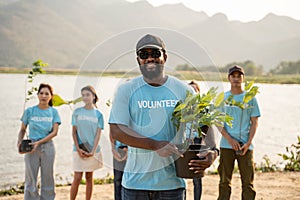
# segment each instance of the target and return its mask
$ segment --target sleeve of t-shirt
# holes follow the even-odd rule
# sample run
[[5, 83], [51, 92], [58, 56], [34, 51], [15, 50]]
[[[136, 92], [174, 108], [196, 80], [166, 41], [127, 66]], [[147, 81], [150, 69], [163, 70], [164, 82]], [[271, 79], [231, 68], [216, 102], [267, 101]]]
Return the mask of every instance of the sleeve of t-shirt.
[[112, 103], [112, 108], [110, 113], [109, 124], [120, 124], [124, 125], [129, 126], [130, 119], [129, 106], [129, 93], [130, 93], [129, 89], [126, 89], [129, 87], [126, 87], [127, 84], [123, 85], [121, 85], [117, 90], [117, 92]]
[[59, 114], [57, 110], [53, 108], [54, 113], [53, 120], [53, 124], [58, 123], [60, 125], [61, 124], [61, 120]]
[[98, 111], [98, 128], [101, 128], [103, 131], [104, 127], [104, 121], [102, 113]]
[[30, 111], [31, 108], [27, 108], [24, 112], [20, 120], [26, 125], [28, 125], [30, 116], [29, 117]]
[[252, 101], [253, 101], [252, 103], [253, 109], [252, 107], [251, 117], [260, 117], [261, 115], [258, 103], [256, 98], [253, 98]]
[[72, 118], [71, 123], [73, 126], [77, 126], [76, 119], [76, 110], [75, 110], [72, 115]]

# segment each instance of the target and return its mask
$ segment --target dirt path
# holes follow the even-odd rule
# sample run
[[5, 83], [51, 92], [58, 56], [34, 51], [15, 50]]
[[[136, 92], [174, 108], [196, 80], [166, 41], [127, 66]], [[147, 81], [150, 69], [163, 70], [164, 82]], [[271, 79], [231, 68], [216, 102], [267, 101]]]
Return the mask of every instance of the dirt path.
[[[278, 172], [274, 173], [256, 173], [255, 178], [255, 185], [257, 193], [257, 200], [300, 200], [300, 172]], [[203, 189], [202, 200], [216, 200], [218, 193], [218, 183], [219, 179], [218, 175], [206, 175], [203, 179]], [[113, 200], [113, 184], [109, 184], [105, 185], [95, 185], [92, 199], [98, 200]], [[232, 184], [232, 200], [239, 200], [241, 195], [241, 185], [240, 180], [238, 174], [234, 174]], [[65, 200], [69, 199], [70, 186], [65, 186], [56, 188], [56, 199], [61, 200]], [[187, 200], [193, 200], [193, 185], [190, 179], [188, 181]], [[22, 200], [24, 195], [16, 195], [14, 196], [0, 197], [0, 200]], [[81, 184], [77, 199], [85, 199], [84, 193], [85, 191], [85, 186]]]

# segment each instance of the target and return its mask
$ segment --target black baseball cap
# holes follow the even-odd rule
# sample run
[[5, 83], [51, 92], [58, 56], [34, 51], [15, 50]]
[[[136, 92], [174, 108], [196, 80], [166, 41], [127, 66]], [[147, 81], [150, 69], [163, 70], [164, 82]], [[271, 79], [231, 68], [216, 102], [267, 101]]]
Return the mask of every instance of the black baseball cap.
[[161, 38], [158, 38], [160, 37], [149, 34], [147, 34], [141, 38], [138, 42], [136, 46], [136, 52], [140, 51], [141, 49], [148, 48], [152, 48], [161, 49], [165, 51], [165, 45]]
[[229, 76], [234, 72], [239, 72], [244, 75], [245, 73], [244, 74], [244, 69], [241, 67], [237, 65], [234, 66], [229, 69], [228, 76]]

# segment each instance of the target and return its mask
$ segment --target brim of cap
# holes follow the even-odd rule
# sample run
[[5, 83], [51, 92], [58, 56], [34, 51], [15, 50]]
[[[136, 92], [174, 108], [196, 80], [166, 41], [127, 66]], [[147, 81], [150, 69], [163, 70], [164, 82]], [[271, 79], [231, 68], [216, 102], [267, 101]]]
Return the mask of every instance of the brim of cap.
[[136, 52], [140, 51], [142, 49], [149, 48], [162, 49], [160, 46], [156, 45], [145, 45], [136, 50]]

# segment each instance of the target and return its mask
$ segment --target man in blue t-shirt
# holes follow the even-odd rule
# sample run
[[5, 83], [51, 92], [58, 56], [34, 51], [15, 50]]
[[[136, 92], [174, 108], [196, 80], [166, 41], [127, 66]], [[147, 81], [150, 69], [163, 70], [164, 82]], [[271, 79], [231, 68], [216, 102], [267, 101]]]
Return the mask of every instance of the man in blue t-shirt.
[[[218, 170], [220, 176], [219, 191], [219, 195], [218, 200], [229, 200], [231, 193], [231, 179], [235, 160], [237, 160], [242, 182], [242, 199], [255, 199], [256, 192], [255, 192], [253, 183], [254, 177], [253, 147], [252, 142], [258, 126], [258, 119], [260, 116], [260, 110], [255, 96], [252, 100], [250, 100], [246, 109], [242, 109], [238, 106], [226, 104], [223, 111], [230, 115], [234, 118], [232, 127], [225, 124], [223, 128], [220, 128], [222, 136], [220, 146], [220, 162]], [[244, 69], [239, 66], [235, 66], [229, 69], [228, 78], [231, 85], [231, 90], [225, 93], [225, 99], [232, 95], [234, 100], [237, 102], [242, 102], [246, 92], [241, 88], [244, 81]]]
[[[136, 46], [137, 59], [142, 75], [127, 82], [121, 85], [118, 89], [113, 102], [109, 121], [110, 127], [110, 133], [112, 138], [128, 145], [128, 155], [122, 180], [122, 200], [141, 199], [167, 199], [180, 200], [185, 199], [185, 184], [183, 179], [176, 176], [174, 161], [174, 157], [180, 154], [172, 141], [175, 137], [176, 131], [171, 119], [174, 108], [177, 102], [185, 98], [187, 90], [192, 90], [189, 86], [175, 78], [164, 74], [164, 65], [167, 59], [165, 44], [159, 37], [148, 34], [139, 40]], [[210, 150], [205, 161], [194, 161], [190, 163], [191, 168], [204, 169], [210, 166], [217, 156], [217, 152]]]

